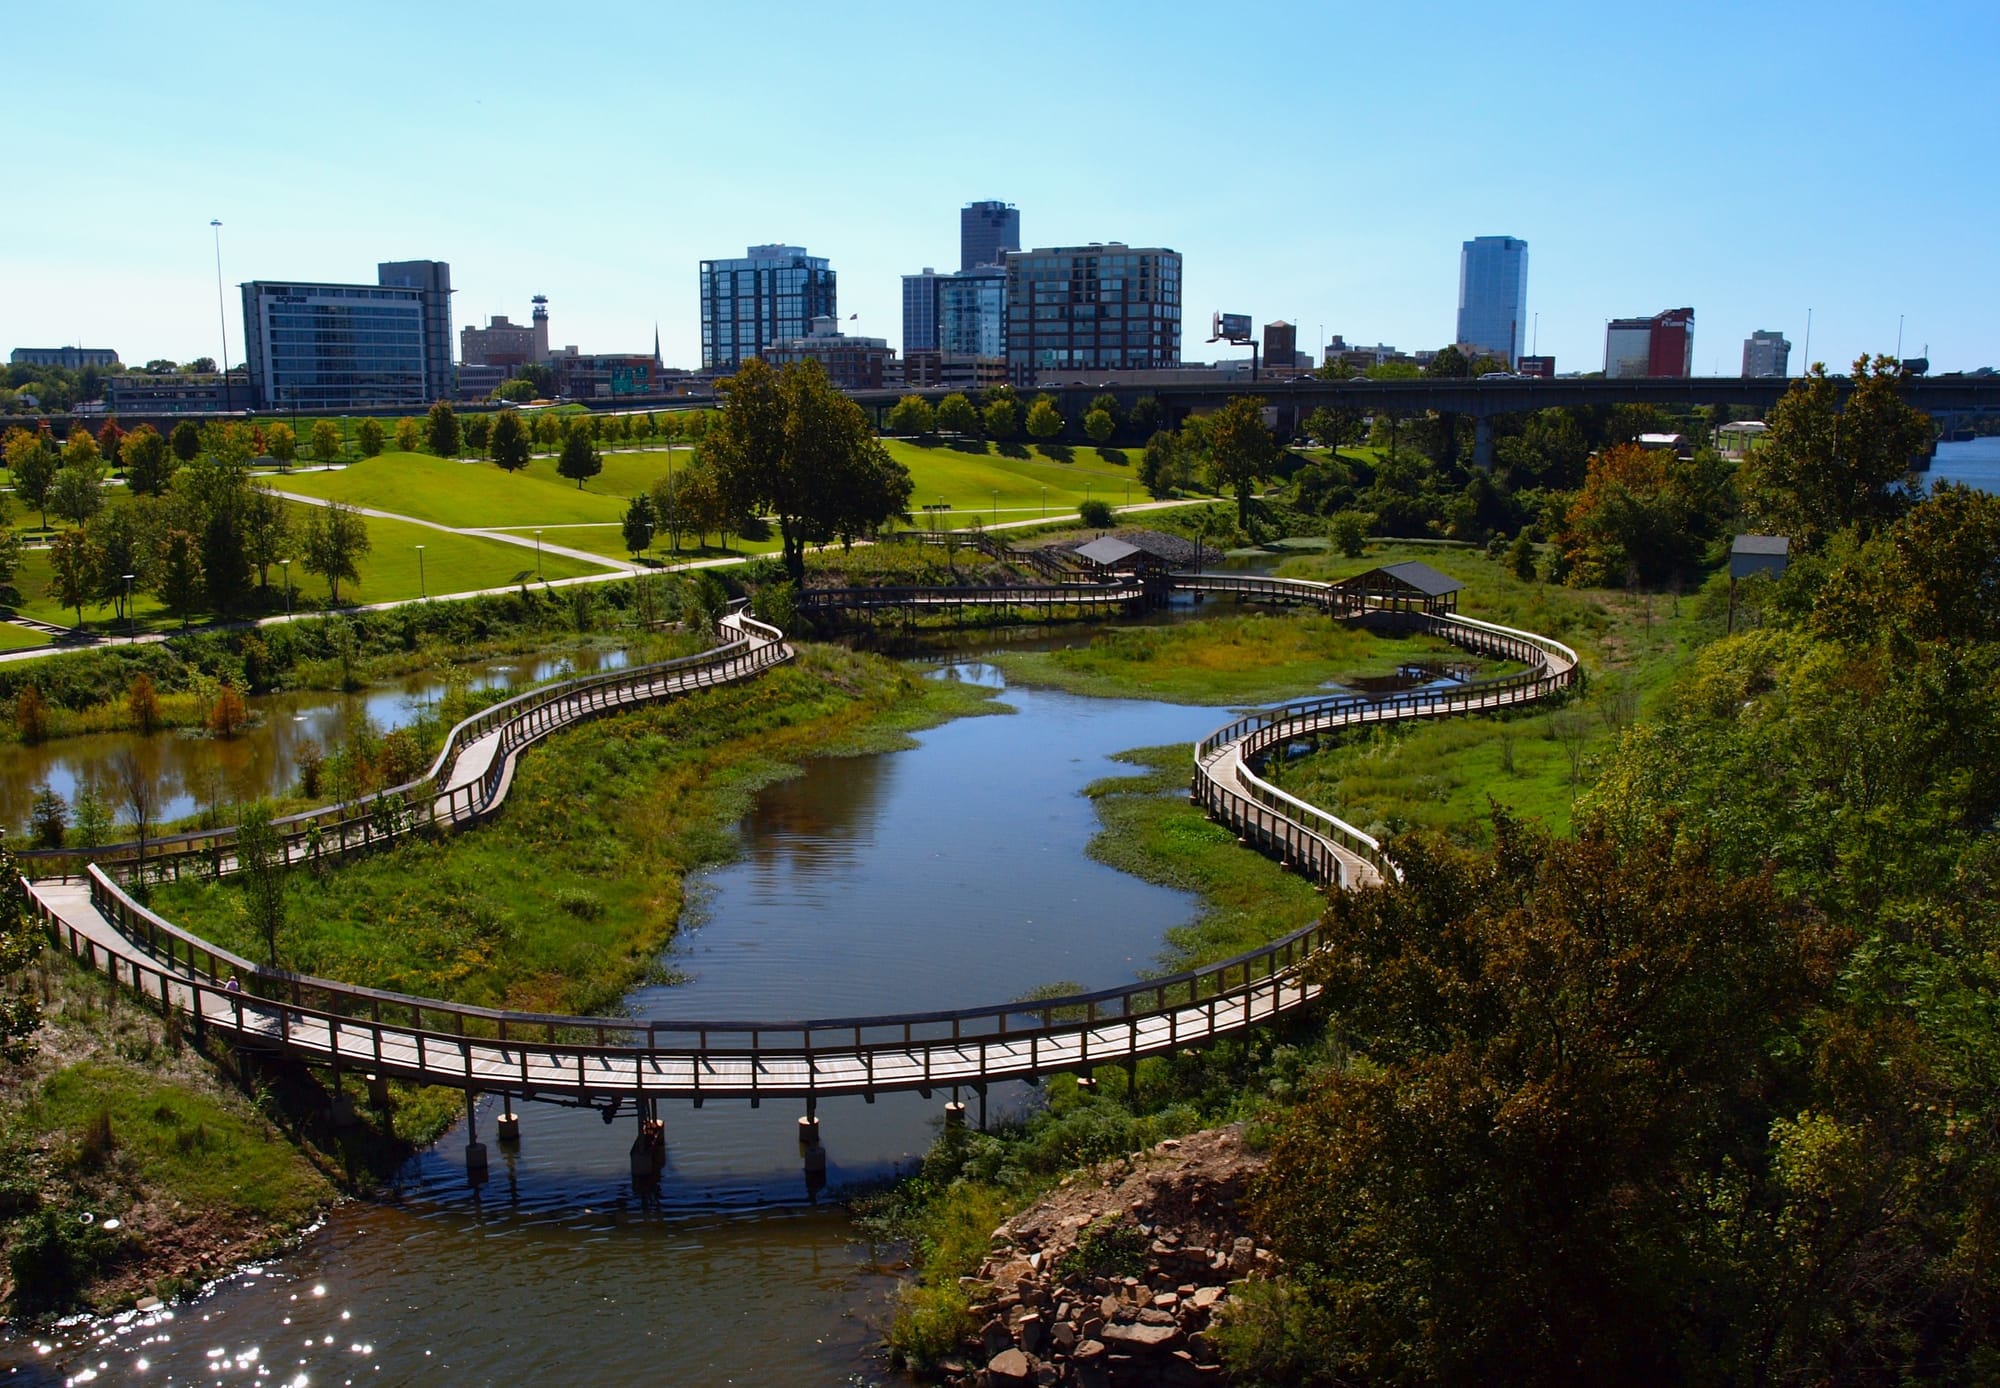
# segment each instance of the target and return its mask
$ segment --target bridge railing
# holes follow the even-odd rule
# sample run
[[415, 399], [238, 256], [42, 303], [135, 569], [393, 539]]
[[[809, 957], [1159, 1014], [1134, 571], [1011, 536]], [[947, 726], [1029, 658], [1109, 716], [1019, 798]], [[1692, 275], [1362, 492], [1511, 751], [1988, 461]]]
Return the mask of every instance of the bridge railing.
[[[133, 898], [125, 886], [93, 864], [87, 874], [92, 904], [133, 948], [115, 951], [50, 917], [64, 945], [80, 959], [185, 1012], [203, 994], [282, 1005], [295, 1024], [311, 1021], [443, 1045], [471, 1039], [523, 1048], [537, 1055], [577, 1056], [619, 1046], [664, 1055], [784, 1057], [839, 1050], [855, 1053], [1062, 1035], [1122, 1023], [1130, 1025], [1182, 1006], [1216, 1007], [1285, 979], [1318, 947], [1321, 928], [1317, 921], [1270, 944], [1203, 967], [1130, 984], [1046, 999], [903, 1013], [776, 1021], [729, 1019], [642, 1019], [527, 1013], [459, 1004], [269, 969], [180, 928]], [[184, 999], [162, 994], [166, 983], [188, 987]]]
[[[281, 817], [273, 821], [286, 862], [317, 860], [372, 848], [412, 830], [473, 822], [492, 809], [511, 754], [552, 731], [655, 696], [665, 687], [699, 688], [738, 679], [790, 657], [777, 630], [746, 616], [740, 605], [723, 619], [734, 638], [708, 651], [635, 668], [567, 680], [503, 700], [461, 721], [449, 731], [442, 749], [422, 776], [375, 794]], [[18, 855], [27, 871], [34, 876], [74, 875], [90, 862], [149, 877], [179, 877], [191, 868], [223, 875], [234, 870], [238, 826], [225, 826], [89, 848], [27, 851]], [[463, 751], [498, 730], [500, 741], [480, 776], [454, 786], [449, 781]]]

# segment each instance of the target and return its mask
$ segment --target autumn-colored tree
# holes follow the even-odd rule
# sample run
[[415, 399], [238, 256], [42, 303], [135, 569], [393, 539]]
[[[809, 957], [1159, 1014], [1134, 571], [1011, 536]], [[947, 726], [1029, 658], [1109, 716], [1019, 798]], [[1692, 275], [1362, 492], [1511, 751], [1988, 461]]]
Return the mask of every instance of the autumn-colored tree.
[[39, 742], [46, 736], [48, 716], [46, 701], [36, 686], [31, 684], [21, 689], [14, 699], [14, 711], [17, 733], [23, 742], [31, 744]]
[[1730, 510], [1729, 466], [1706, 449], [1685, 461], [1670, 449], [1647, 449], [1629, 442], [1602, 451], [1588, 462], [1584, 484], [1567, 510], [1563, 532], [1557, 538], [1568, 583], [1577, 586], [1620, 586], [1631, 576], [1648, 585], [1693, 573], [1705, 545]]
[[133, 678], [127, 693], [127, 709], [134, 728], [143, 735], [151, 735], [160, 725], [161, 714], [155, 683], [149, 674], [141, 672]]
[[207, 726], [216, 736], [226, 739], [233, 739], [247, 721], [247, 709], [241, 696], [230, 682], [224, 681], [206, 719]]
[[297, 439], [294, 431], [289, 424], [278, 422], [271, 425], [266, 432], [264, 447], [265, 452], [280, 464], [281, 469], [288, 468], [297, 458]]

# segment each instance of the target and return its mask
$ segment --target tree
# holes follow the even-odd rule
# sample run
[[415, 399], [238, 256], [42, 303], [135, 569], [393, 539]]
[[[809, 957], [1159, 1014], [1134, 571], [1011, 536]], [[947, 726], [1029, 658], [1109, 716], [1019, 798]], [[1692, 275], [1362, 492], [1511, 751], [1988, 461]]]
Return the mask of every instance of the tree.
[[92, 599], [95, 568], [92, 547], [84, 531], [76, 530], [59, 535], [50, 550], [51, 577], [46, 590], [61, 605], [76, 610], [78, 628], [83, 626], [83, 604]]
[[1817, 363], [1805, 379], [1793, 385], [1770, 413], [1768, 434], [1742, 465], [1737, 483], [1750, 524], [1765, 532], [1789, 536], [1802, 551], [1815, 549], [1848, 525], [1860, 526], [1863, 539], [1904, 512], [1914, 499], [1905, 482], [1914, 459], [1934, 437], [1928, 417], [1901, 401], [1901, 366], [1890, 357], [1862, 358], [1853, 363], [1854, 387], [1844, 407], [1839, 404], [1834, 383]]
[[167, 531], [161, 538], [156, 559], [151, 572], [151, 586], [169, 612], [181, 618], [183, 631], [187, 628], [189, 616], [203, 605], [206, 595], [199, 543], [187, 531], [176, 528]]
[[490, 444], [492, 460], [503, 470], [511, 472], [524, 469], [529, 461], [529, 441], [518, 410], [502, 409], [493, 421]]
[[179, 368], [180, 374], [201, 375], [212, 375], [217, 373], [216, 361], [213, 357], [201, 356], [183, 363]]
[[318, 574], [328, 582], [330, 602], [339, 603], [339, 585], [343, 580], [357, 584], [361, 581], [356, 563], [373, 548], [364, 518], [350, 506], [337, 502], [311, 509], [304, 528], [302, 563], [307, 572]]
[[309, 445], [313, 457], [322, 464], [332, 464], [340, 459], [342, 448], [340, 428], [331, 420], [322, 419], [314, 422], [309, 434]]
[[1046, 443], [1060, 435], [1065, 425], [1065, 421], [1057, 409], [1053, 397], [1045, 394], [1038, 396], [1027, 411], [1026, 428], [1029, 435], [1036, 440]]
[[1091, 498], [1079, 505], [1079, 520], [1086, 527], [1101, 530], [1107, 529], [1113, 524], [1113, 513], [1111, 505], [1101, 498]]
[[1150, 394], [1138, 398], [1125, 422], [1131, 438], [1150, 437], [1160, 428], [1163, 418], [1162, 408], [1157, 398]]
[[394, 435], [397, 451], [414, 452], [418, 451], [422, 435], [422, 428], [417, 420], [410, 418], [398, 420], [394, 428]]
[[1107, 411], [1095, 408], [1086, 413], [1083, 422], [1084, 432], [1091, 442], [1100, 448], [1109, 442], [1117, 427], [1114, 417]]
[[952, 392], [941, 400], [936, 411], [936, 426], [943, 431], [964, 437], [977, 432], [980, 421], [979, 413], [964, 392]]
[[158, 728], [161, 716], [155, 684], [150, 675], [142, 671], [134, 677], [127, 694], [127, 709], [135, 729], [143, 735], [149, 736]]
[[985, 434], [997, 442], [1005, 443], [1012, 440], [1018, 433], [1020, 416], [1018, 402], [1011, 395], [988, 400], [983, 411], [982, 422]]
[[202, 448], [200, 431], [195, 424], [187, 420], [182, 420], [174, 426], [170, 436], [170, 445], [175, 458], [182, 463], [190, 462], [200, 455]]
[[1362, 416], [1355, 410], [1322, 406], [1312, 411], [1303, 422], [1306, 433], [1324, 447], [1333, 450], [1359, 442], [1363, 434]]
[[1353, 558], [1362, 556], [1366, 550], [1369, 523], [1372, 518], [1365, 512], [1349, 509], [1336, 512], [1329, 523], [1329, 541], [1343, 557]]
[[430, 450], [439, 457], [456, 458], [462, 450], [462, 430], [455, 411], [448, 402], [440, 400], [431, 405], [426, 421], [425, 436]]
[[1628, 442], [1605, 450], [1589, 461], [1585, 482], [1568, 509], [1562, 532], [1556, 538], [1567, 582], [1574, 586], [1620, 586], [1630, 574], [1649, 586], [1694, 573], [1706, 541], [1712, 537], [1730, 508], [1727, 465], [1706, 449], [1684, 461], [1669, 449], [1649, 450]]
[[[38, 994], [26, 985], [26, 972], [38, 957], [44, 938], [39, 918], [29, 910], [25, 891], [20, 884], [20, 867], [0, 839], [0, 979], [10, 985], [0, 989], [0, 1059], [18, 1063], [34, 1053], [33, 1038], [40, 1024]], [[19, 979], [23, 986], [11, 986]]]
[[113, 602], [118, 621], [126, 619], [127, 575], [140, 588], [146, 587], [146, 578], [156, 547], [152, 512], [157, 508], [129, 500], [107, 506], [84, 527], [90, 543], [94, 564], [92, 595], [98, 602]]
[[648, 495], [642, 494], [632, 499], [624, 516], [622, 530], [623, 541], [628, 552], [636, 556], [648, 548], [652, 542], [654, 523], [652, 503]]
[[538, 392], [531, 381], [517, 377], [504, 382], [493, 391], [493, 398], [498, 401], [520, 403], [526, 403], [537, 398]]
[[281, 470], [287, 469], [297, 458], [297, 437], [291, 426], [283, 422], [276, 422], [267, 429], [265, 447], [267, 454], [278, 462]]
[[602, 459], [585, 429], [574, 429], [565, 440], [558, 462], [557, 471], [559, 475], [576, 481], [579, 491], [585, 480], [601, 473], [603, 465]]
[[6, 457], [16, 494], [25, 502], [41, 511], [43, 528], [48, 528], [48, 503], [58, 469], [58, 456], [44, 435], [16, 428], [7, 435]]
[[268, 487], [253, 484], [245, 497], [241, 515], [242, 548], [245, 559], [254, 570], [258, 588], [268, 588], [268, 568], [286, 556], [292, 546], [293, 537], [289, 510], [284, 501]]
[[58, 471], [50, 488], [46, 503], [47, 509], [75, 525], [81, 525], [97, 513], [103, 504], [102, 471], [99, 464], [94, 462], [80, 465], [66, 465]]
[[1753, 1286], [1773, 1260], [1765, 1237], [1772, 1132], [1805, 1069], [1782, 1037], [1817, 1001], [1815, 943], [1765, 880], [1722, 877], [1695, 846], [1670, 854], [1651, 841], [1626, 844], [1587, 821], [1573, 840], [1556, 839], [1497, 815], [1491, 853], [1471, 854], [1407, 837], [1394, 844], [1403, 883], [1333, 896], [1325, 921], [1332, 943], [1311, 968], [1343, 1039], [1365, 1051], [1367, 1064], [1330, 1068], [1274, 1133], [1269, 1166], [1253, 1185], [1252, 1215], [1324, 1321], [1309, 1338], [1297, 1381], [1543, 1383], [1783, 1381], [1753, 1368], [1770, 1350]]
[[1233, 396], [1224, 407], [1210, 415], [1204, 424], [1210, 482], [1216, 489], [1233, 491], [1237, 502], [1239, 528], [1249, 529], [1249, 504], [1255, 484], [1267, 477], [1280, 452], [1273, 436], [1262, 420], [1265, 403], [1262, 397]]
[[178, 460], [169, 448], [166, 439], [148, 424], [142, 424], [126, 435], [121, 447], [121, 455], [125, 463], [127, 487], [133, 494], [159, 496], [165, 493]]
[[476, 455], [483, 455], [490, 444], [493, 421], [492, 415], [485, 413], [475, 413], [467, 416], [462, 428], [466, 447]]
[[95, 471], [101, 476], [102, 453], [97, 441], [88, 430], [80, 425], [72, 426], [65, 442], [62, 454], [64, 467], [77, 467]]
[[778, 520], [784, 564], [794, 583], [803, 580], [805, 546], [837, 539], [848, 542], [894, 516], [905, 516], [912, 484], [907, 470], [887, 455], [857, 404], [831, 386], [820, 363], [811, 360], [786, 366], [781, 376], [760, 360], [752, 359], [718, 387], [726, 400], [718, 422], [709, 430], [705, 450], [733, 514], [748, 514], [759, 507], [770, 510]]
[[275, 970], [279, 962], [278, 943], [285, 924], [286, 908], [283, 870], [287, 859], [283, 838], [273, 823], [273, 810], [268, 801], [259, 800], [244, 808], [236, 834], [235, 849], [245, 893], [245, 903], [250, 925], [264, 941], [267, 964]]
[[30, 805], [30, 825], [34, 846], [39, 849], [61, 849], [64, 845], [69, 813], [68, 806], [61, 796], [44, 782], [33, 787]]
[[938, 414], [921, 395], [909, 394], [901, 397], [897, 405], [890, 410], [886, 420], [886, 428], [889, 433], [902, 436], [915, 436], [930, 435], [938, 426]]
[[123, 469], [122, 447], [126, 432], [119, 425], [115, 416], [106, 416], [98, 432], [97, 441], [103, 460], [114, 469]]
[[357, 425], [356, 436], [362, 457], [377, 457], [383, 452], [385, 445], [385, 431], [380, 421], [373, 418], [365, 418]]
[[216, 735], [226, 740], [233, 739], [247, 722], [248, 714], [242, 698], [231, 683], [226, 680], [222, 683], [206, 720], [206, 726]]

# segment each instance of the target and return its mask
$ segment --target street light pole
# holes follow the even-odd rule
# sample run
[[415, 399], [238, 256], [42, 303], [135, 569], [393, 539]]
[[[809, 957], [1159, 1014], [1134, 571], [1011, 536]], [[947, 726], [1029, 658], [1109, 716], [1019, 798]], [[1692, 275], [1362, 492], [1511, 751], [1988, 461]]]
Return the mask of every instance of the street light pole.
[[542, 529], [537, 528], [534, 532], [536, 538], [537, 558], [537, 575], [538, 581], [544, 581], [542, 567]]
[[415, 547], [419, 561], [420, 575], [420, 599], [427, 600], [427, 588], [425, 579], [424, 558], [425, 544], [416, 544]]
[[222, 346], [222, 357], [218, 364], [222, 374], [224, 412], [229, 413], [232, 408], [228, 362], [227, 331], [226, 312], [219, 244], [220, 219], [212, 219], [210, 224], [213, 232], [218, 292], [218, 316]]
[[286, 613], [288, 621], [292, 613], [292, 591], [289, 579], [289, 571], [292, 560], [288, 558], [283, 558], [279, 561], [284, 575], [286, 602]]
[[125, 612], [128, 629], [128, 644], [134, 639], [134, 614], [132, 608], [132, 587], [136, 576], [131, 573], [124, 573], [122, 577], [125, 595]]

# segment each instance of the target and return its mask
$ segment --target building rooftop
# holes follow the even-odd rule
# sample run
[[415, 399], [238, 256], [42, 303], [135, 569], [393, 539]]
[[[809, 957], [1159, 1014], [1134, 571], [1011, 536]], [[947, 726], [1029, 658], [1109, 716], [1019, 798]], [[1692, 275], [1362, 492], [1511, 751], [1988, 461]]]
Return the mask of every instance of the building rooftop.
[[1079, 556], [1103, 567], [1113, 567], [1124, 562], [1142, 551], [1139, 547], [1107, 534], [1076, 548], [1074, 552]]
[[1364, 581], [1378, 577], [1385, 577], [1409, 587], [1427, 596], [1436, 597], [1458, 591], [1464, 586], [1459, 581], [1420, 561], [1411, 560], [1379, 567], [1343, 581], [1339, 586], [1367, 586]]
[[1789, 552], [1789, 537], [1743, 534], [1733, 537], [1731, 555], [1785, 557]]

